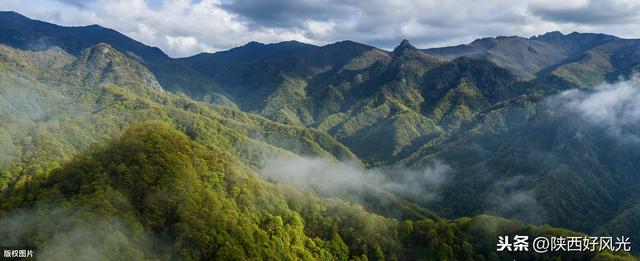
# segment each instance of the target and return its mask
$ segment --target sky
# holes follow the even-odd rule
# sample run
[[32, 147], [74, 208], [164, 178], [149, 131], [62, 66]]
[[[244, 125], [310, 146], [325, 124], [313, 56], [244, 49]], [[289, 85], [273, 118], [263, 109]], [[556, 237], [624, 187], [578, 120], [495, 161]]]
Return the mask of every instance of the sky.
[[318, 45], [344, 40], [352, 40], [385, 49], [393, 49], [403, 39], [409, 39], [414, 46], [421, 48], [446, 46], [468, 43], [477, 38], [514, 35], [528, 37], [551, 31], [572, 32], [601, 32], [627, 38], [640, 38], [640, 0], [408, 0], [404, 1], [398, 0], [245, 0], [0, 0], [0, 9], [15, 11], [31, 18], [62, 25], [73, 26], [97, 24], [114, 29], [148, 45], [157, 46], [173, 57], [182, 57], [204, 52], [213, 52], [240, 46], [252, 41], [267, 43], [289, 40], [295, 40]]

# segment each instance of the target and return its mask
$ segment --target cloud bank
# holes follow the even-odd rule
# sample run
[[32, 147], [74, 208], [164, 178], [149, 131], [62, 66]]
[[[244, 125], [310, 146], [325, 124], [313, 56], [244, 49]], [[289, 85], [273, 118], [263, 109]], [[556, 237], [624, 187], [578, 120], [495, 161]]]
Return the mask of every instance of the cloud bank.
[[16, 11], [33, 18], [65, 25], [79, 25], [98, 24], [115, 29], [144, 43], [159, 47], [172, 56], [186, 56], [205, 51], [217, 51], [245, 44], [250, 41], [273, 42], [288, 40], [297, 40], [315, 44], [324, 44], [346, 39], [366, 43], [380, 48], [391, 49], [403, 38], [408, 38], [417, 46], [422, 48], [467, 43], [477, 38], [504, 35], [517, 35], [526, 37], [556, 30], [568, 33], [573, 31], [590, 32], [602, 32], [630, 38], [640, 37], [640, 2], [633, 0], [570, 0], [561, 2], [548, 0], [530, 0], [520, 1], [498, 0], [477, 1], [473, 0], [410, 0], [402, 1], [366, 0], [326, 1], [297, 0], [89, 0], [0, 0], [1, 9]]

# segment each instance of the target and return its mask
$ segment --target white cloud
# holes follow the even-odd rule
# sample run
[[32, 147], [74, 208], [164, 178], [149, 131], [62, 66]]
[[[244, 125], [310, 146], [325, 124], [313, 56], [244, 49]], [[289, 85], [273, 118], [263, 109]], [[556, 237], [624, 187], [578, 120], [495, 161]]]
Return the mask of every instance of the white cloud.
[[293, 157], [265, 159], [265, 163], [260, 172], [261, 175], [270, 179], [288, 183], [313, 189], [325, 196], [348, 197], [357, 197], [359, 193], [379, 189], [422, 202], [426, 202], [437, 199], [441, 188], [446, 182], [451, 168], [446, 164], [440, 161], [434, 161], [430, 165], [418, 170], [407, 169], [400, 167], [389, 169], [364, 169], [354, 164], [347, 164], [320, 158], [308, 158], [293, 156]]
[[174, 37], [170, 36], [165, 36], [167, 44], [171, 49], [179, 53], [189, 53], [195, 50], [208, 51], [212, 50], [207, 46], [198, 42], [197, 38], [190, 36], [178, 36]]
[[98, 24], [115, 29], [144, 43], [159, 47], [172, 56], [184, 56], [203, 51], [228, 49], [252, 41], [270, 42], [288, 40], [297, 40], [318, 44], [322, 44], [349, 39], [391, 49], [403, 38], [408, 38], [419, 48], [465, 43], [481, 37], [504, 35], [530, 36], [556, 30], [566, 32], [579, 31], [601, 32], [631, 38], [640, 36], [640, 4], [634, 0], [616, 0], [608, 1], [588, 0], [556, 1], [464, 0], [456, 1], [414, 0], [400, 1], [370, 0], [327, 1], [289, 0], [199, 0], [167, 0], [161, 3], [141, 0], [0, 0], [1, 8], [19, 12], [33, 18], [65, 25], [77, 25]]
[[515, 219], [529, 223], [544, 223], [547, 219], [547, 214], [544, 208], [538, 201], [534, 190], [524, 189], [527, 180], [526, 176], [518, 175], [512, 177], [499, 180], [494, 184], [485, 199], [488, 209], [484, 210], [486, 214], [495, 215]]
[[331, 22], [327, 22], [311, 20], [305, 22], [305, 26], [307, 30], [308, 30], [310, 35], [319, 37], [320, 38], [330, 38], [334, 32], [335, 24], [336, 23]]
[[638, 127], [640, 127], [640, 76], [637, 75], [628, 80], [624, 80], [613, 83], [604, 83], [591, 90], [572, 90], [564, 92], [558, 96], [559, 101], [569, 109], [577, 112], [588, 122], [594, 126], [605, 128], [609, 134], [624, 141], [640, 142], [640, 138], [638, 131]]
[[81, 7], [75, 4], [58, 2], [50, 0], [0, 0], [1, 5], [6, 9], [19, 12], [29, 17], [63, 25], [82, 25], [97, 24], [114, 29], [146, 44], [159, 47], [172, 56], [185, 56], [204, 51], [209, 51], [225, 49], [237, 46], [253, 40], [257, 40], [271, 42], [295, 39], [310, 42], [314, 41], [295, 31], [275, 28], [264, 28], [258, 29], [250, 28], [245, 21], [234, 14], [220, 8], [220, 3], [216, 0], [204, 0], [197, 2], [189, 0], [168, 0], [159, 8], [152, 8], [144, 0], [128, 0], [96, 1]]
[[530, 5], [530, 9], [533, 14], [548, 20], [564, 23], [570, 23], [590, 25], [603, 25], [636, 24], [640, 21], [640, 17], [638, 13], [640, 9], [640, 2], [633, 0], [619, 0], [613, 1], [591, 0], [574, 0], [559, 4], [549, 1], [535, 2]]

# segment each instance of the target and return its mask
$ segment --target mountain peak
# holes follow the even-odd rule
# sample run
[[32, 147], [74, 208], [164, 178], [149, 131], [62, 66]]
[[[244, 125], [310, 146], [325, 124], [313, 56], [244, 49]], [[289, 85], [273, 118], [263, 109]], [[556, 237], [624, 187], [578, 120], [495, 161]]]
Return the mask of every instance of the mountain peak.
[[136, 41], [112, 29], [106, 28], [99, 25], [79, 26], [61, 26], [37, 20], [33, 20], [13, 11], [0, 11], [0, 42], [6, 45], [16, 48], [26, 50], [42, 50], [52, 46], [57, 46], [74, 55], [80, 55], [83, 50], [91, 47], [100, 43], [107, 43], [124, 53], [128, 54], [132, 53], [139, 57], [141, 61], [148, 62], [157, 62], [166, 61], [169, 57], [159, 49], [155, 47], [151, 47]]
[[245, 47], [260, 47], [265, 46], [265, 44], [255, 41], [252, 41], [248, 42], [248, 43], [243, 46]]
[[2, 22], [3, 26], [4, 27], [8, 25], [13, 25], [21, 23], [25, 23], [31, 21], [29, 18], [24, 16], [19, 13], [12, 11], [0, 11], [0, 21]]
[[405, 53], [410, 50], [417, 50], [407, 39], [403, 39], [399, 45], [393, 50], [393, 54], [398, 55], [404, 54]]
[[135, 58], [120, 51], [107, 43], [99, 43], [83, 50], [74, 65], [76, 70], [85, 74], [85, 85], [98, 84], [104, 82], [109, 82], [119, 86], [128, 86], [128, 88], [134, 88], [145, 89], [149, 88], [157, 90], [162, 90], [162, 88], [153, 74]]
[[110, 45], [106, 43], [99, 43], [95, 45], [85, 49], [81, 53], [79, 60], [84, 63], [92, 65], [93, 68], [104, 69], [110, 66], [111, 63], [118, 60], [122, 60], [121, 53], [117, 51]]
[[14, 11], [0, 11], [0, 15], [5, 16], [12, 16], [17, 17], [26, 18], [26, 17]]
[[558, 31], [552, 31], [541, 35], [533, 36], [529, 39], [536, 40], [540, 40], [545, 41], [562, 38], [562, 37], [566, 36], [564, 34]]

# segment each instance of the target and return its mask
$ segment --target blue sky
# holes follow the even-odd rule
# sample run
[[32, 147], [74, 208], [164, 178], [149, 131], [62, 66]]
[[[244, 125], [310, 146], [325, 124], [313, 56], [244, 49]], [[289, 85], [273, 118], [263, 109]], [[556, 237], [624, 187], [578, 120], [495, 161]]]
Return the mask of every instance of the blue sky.
[[467, 0], [329, 0], [325, 1], [301, 0], [0, 0], [0, 9], [16, 11], [32, 18], [63, 25], [82, 25], [97, 24], [115, 29], [141, 42], [159, 47], [173, 57], [189, 56], [203, 51], [212, 52], [242, 45], [250, 41], [269, 42], [296, 40], [314, 44], [324, 44], [342, 40], [352, 40], [390, 50], [404, 38], [421, 48], [467, 43], [477, 38], [507, 35], [530, 36], [556, 30], [566, 33], [575, 32], [600, 32], [628, 38], [640, 38], [640, 0], [632, 0]]

